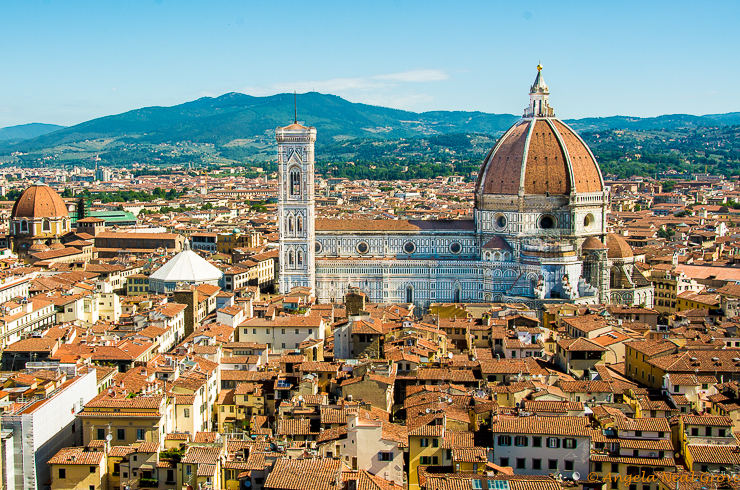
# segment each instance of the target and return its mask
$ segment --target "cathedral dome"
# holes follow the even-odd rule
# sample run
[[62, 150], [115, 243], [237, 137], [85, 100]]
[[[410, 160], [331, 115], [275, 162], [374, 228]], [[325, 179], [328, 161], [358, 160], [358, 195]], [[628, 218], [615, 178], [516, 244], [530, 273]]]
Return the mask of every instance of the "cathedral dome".
[[22, 218], [60, 218], [69, 216], [66, 206], [63, 200], [57, 192], [47, 185], [39, 182], [28, 187], [20, 196], [16, 201], [11, 212], [11, 219]]
[[608, 233], [606, 237], [606, 243], [608, 250], [607, 254], [608, 258], [620, 259], [631, 258], [634, 256], [632, 248], [623, 237], [614, 233]]
[[549, 91], [543, 80], [540, 65], [538, 73], [530, 92], [530, 105], [525, 111], [524, 116], [503, 135], [484, 160], [475, 189], [476, 197], [487, 195], [518, 195], [521, 191], [524, 195], [567, 196], [573, 193], [602, 193], [604, 188], [602, 178], [597, 162], [585, 142], [567, 125], [555, 117], [548, 101]]

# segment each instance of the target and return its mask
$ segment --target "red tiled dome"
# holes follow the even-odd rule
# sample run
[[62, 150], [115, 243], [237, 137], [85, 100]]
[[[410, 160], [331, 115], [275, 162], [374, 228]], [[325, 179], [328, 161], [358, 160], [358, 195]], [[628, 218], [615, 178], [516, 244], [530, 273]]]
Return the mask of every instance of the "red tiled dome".
[[56, 218], [69, 216], [65, 203], [58, 193], [46, 184], [37, 183], [30, 186], [24, 191], [14, 204], [11, 215], [11, 219], [22, 218]]
[[522, 119], [513, 125], [500, 139], [484, 160], [476, 185], [475, 194], [477, 204], [485, 196], [517, 196], [521, 193], [525, 195], [567, 196], [573, 193], [602, 193], [604, 188], [602, 177], [596, 160], [584, 141], [567, 125], [555, 117], [553, 108], [549, 104], [549, 90], [542, 76], [542, 65], [537, 65], [538, 72], [530, 91], [530, 105], [525, 111]]
[[568, 195], [574, 190], [578, 193], [603, 192], [603, 184], [598, 165], [588, 147], [572, 129], [558, 119], [552, 118], [526, 118], [519, 121], [506, 132], [487, 156], [483, 163], [476, 186], [476, 194], [518, 195], [520, 188], [528, 195]]
[[583, 243], [582, 246], [582, 250], [602, 250], [607, 248], [599, 239], [593, 236], [589, 236]]
[[606, 243], [608, 250], [607, 254], [608, 258], [630, 258], [634, 256], [632, 248], [623, 237], [614, 233], [608, 233], [606, 237]]

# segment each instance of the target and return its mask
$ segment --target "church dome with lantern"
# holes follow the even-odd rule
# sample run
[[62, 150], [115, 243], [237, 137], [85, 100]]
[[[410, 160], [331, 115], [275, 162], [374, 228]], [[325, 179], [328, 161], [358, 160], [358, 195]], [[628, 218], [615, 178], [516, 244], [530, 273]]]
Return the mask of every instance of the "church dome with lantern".
[[9, 233], [11, 245], [14, 251], [22, 257], [35, 245], [44, 245], [48, 246], [60, 242], [61, 236], [71, 231], [70, 217], [65, 202], [55, 190], [42, 182], [37, 182], [26, 188], [16, 201], [11, 212]]
[[525, 111], [524, 116], [503, 135], [484, 161], [476, 187], [476, 196], [516, 196], [521, 195], [558, 196], [569, 196], [573, 194], [601, 193], [604, 188], [600, 171], [595, 158], [586, 144], [570, 127], [555, 117], [553, 108], [549, 104], [549, 90], [544, 81], [540, 64], [536, 78], [530, 90], [530, 105]]
[[542, 66], [538, 64], [536, 77], [530, 88], [530, 102], [523, 115], [496, 143], [484, 160], [475, 186], [475, 217], [482, 231], [520, 236], [545, 234], [562, 238], [576, 238], [582, 243], [589, 235], [603, 240], [605, 233], [605, 215], [608, 198], [599, 166], [591, 150], [576, 132], [557, 117], [549, 101], [550, 91], [543, 77]]

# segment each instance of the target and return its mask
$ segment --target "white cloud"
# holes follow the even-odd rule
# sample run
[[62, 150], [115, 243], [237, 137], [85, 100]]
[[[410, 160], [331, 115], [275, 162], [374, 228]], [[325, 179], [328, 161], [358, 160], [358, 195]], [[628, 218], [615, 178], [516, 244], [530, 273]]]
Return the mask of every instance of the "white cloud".
[[241, 92], [256, 96], [263, 96], [296, 91], [300, 93], [314, 91], [342, 96], [356, 102], [402, 108], [411, 108], [415, 103], [431, 101], [432, 97], [425, 94], [398, 93], [404, 91], [404, 85], [449, 80], [449, 76], [445, 71], [437, 69], [424, 69], [362, 77], [340, 78], [312, 81], [283, 82], [264, 86], [251, 86], [243, 88]]
[[450, 78], [446, 72], [436, 69], [428, 69], [426, 70], [414, 70], [392, 74], [378, 75], [372, 78], [380, 80], [385, 80], [405, 82], [425, 82], [446, 80]]

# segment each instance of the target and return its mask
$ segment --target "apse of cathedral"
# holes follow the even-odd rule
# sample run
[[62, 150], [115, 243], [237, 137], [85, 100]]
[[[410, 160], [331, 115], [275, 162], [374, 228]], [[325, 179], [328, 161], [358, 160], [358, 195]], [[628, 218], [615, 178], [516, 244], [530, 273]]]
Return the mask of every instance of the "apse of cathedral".
[[612, 303], [653, 307], [653, 289], [635, 266], [632, 250], [623, 238], [607, 231], [608, 193], [596, 158], [579, 135], [556, 116], [549, 102], [549, 92], [540, 65], [530, 91], [530, 100], [522, 118], [506, 131], [484, 159], [475, 188], [474, 220], [416, 220], [316, 219], [314, 187], [314, 145], [318, 130], [296, 123], [276, 130], [279, 174], [280, 291], [287, 294], [293, 287], [309, 287], [320, 303], [339, 301], [351, 287], [360, 289], [371, 303], [411, 303], [423, 309], [438, 302], [518, 302], [537, 310], [546, 304], [566, 301], [578, 304]]

